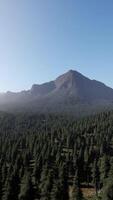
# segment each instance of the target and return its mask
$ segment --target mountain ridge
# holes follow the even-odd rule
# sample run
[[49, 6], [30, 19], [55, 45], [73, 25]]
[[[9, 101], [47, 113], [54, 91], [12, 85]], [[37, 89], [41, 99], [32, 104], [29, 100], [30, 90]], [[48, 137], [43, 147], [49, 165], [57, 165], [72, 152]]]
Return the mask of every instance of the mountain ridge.
[[2, 94], [0, 94], [0, 109], [1, 111], [24, 110], [29, 110], [37, 112], [64, 112], [66, 111], [67, 113], [73, 111], [73, 112], [77, 112], [78, 107], [79, 111], [83, 106], [86, 109], [85, 107], [91, 107], [91, 106], [95, 107], [108, 106], [113, 104], [113, 89], [107, 86], [103, 83], [95, 80], [92, 80], [86, 77], [80, 73], [76, 71], [72, 70], [69, 70], [69, 71], [59, 76], [59, 77], [52, 81], [41, 84], [33, 84], [31, 88], [31, 89], [18, 92], [15, 93], [10, 91], [6, 93]]

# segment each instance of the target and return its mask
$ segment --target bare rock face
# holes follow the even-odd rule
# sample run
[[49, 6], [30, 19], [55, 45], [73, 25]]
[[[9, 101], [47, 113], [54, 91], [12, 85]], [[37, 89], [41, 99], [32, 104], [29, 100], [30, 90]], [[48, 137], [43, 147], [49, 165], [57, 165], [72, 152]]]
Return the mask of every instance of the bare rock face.
[[113, 89], [100, 82], [95, 80], [91, 80], [80, 73], [76, 71], [71, 70], [66, 73], [60, 76], [55, 80], [50, 82], [39, 85], [38, 84], [34, 84], [30, 90], [17, 93], [8, 92], [3, 94], [0, 94], [0, 110], [5, 111], [17, 111], [48, 112], [78, 112], [81, 108], [85, 108], [87, 111], [86, 106], [88, 109], [93, 106], [94, 108], [104, 106], [108, 106], [113, 104]]

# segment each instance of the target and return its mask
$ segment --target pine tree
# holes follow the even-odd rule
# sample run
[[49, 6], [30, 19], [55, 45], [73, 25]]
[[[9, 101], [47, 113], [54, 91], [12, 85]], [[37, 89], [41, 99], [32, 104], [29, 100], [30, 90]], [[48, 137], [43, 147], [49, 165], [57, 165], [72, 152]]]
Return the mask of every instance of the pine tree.
[[94, 164], [92, 171], [93, 181], [95, 187], [96, 193], [97, 197], [98, 196], [98, 192], [100, 184], [100, 176], [99, 169], [97, 163], [97, 159], [96, 161], [95, 159]]
[[19, 196], [18, 195], [19, 200], [33, 200], [34, 198], [34, 191], [31, 179], [30, 174], [27, 172], [26, 172], [23, 178], [21, 185]]
[[79, 175], [78, 168], [75, 173], [75, 175], [73, 181], [73, 185], [72, 196], [72, 200], [83, 200], [83, 196], [82, 192], [80, 188], [80, 184]]

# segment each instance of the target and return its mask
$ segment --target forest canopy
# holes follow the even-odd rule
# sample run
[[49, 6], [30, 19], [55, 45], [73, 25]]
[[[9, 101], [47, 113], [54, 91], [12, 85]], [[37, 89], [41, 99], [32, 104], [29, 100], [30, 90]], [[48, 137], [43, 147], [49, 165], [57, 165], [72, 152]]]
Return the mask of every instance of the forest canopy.
[[85, 117], [81, 119], [69, 118], [67, 116], [49, 115], [27, 114], [12, 114], [0, 113], [0, 199], [3, 200], [38, 200], [36, 199], [45, 200], [80, 200], [84, 199], [88, 200], [95, 199], [109, 200], [113, 199], [113, 112], [105, 112], [94, 116]]

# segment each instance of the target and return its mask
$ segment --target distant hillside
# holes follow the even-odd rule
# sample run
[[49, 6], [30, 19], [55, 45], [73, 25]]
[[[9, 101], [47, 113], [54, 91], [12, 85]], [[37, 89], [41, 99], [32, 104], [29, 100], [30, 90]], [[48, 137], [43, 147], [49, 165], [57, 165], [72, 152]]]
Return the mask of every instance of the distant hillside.
[[82, 113], [95, 112], [95, 110], [99, 109], [100, 110], [104, 108], [110, 107], [113, 103], [113, 89], [100, 82], [95, 80], [91, 80], [83, 75], [76, 71], [71, 70], [66, 73], [62, 75], [55, 80], [50, 82], [39, 85], [38, 84], [34, 84], [30, 90], [17, 93], [9, 92], [2, 94], [0, 94], [0, 110], [3, 111], [21, 111], [44, 112], [60, 112], [78, 114], [82, 112]]

